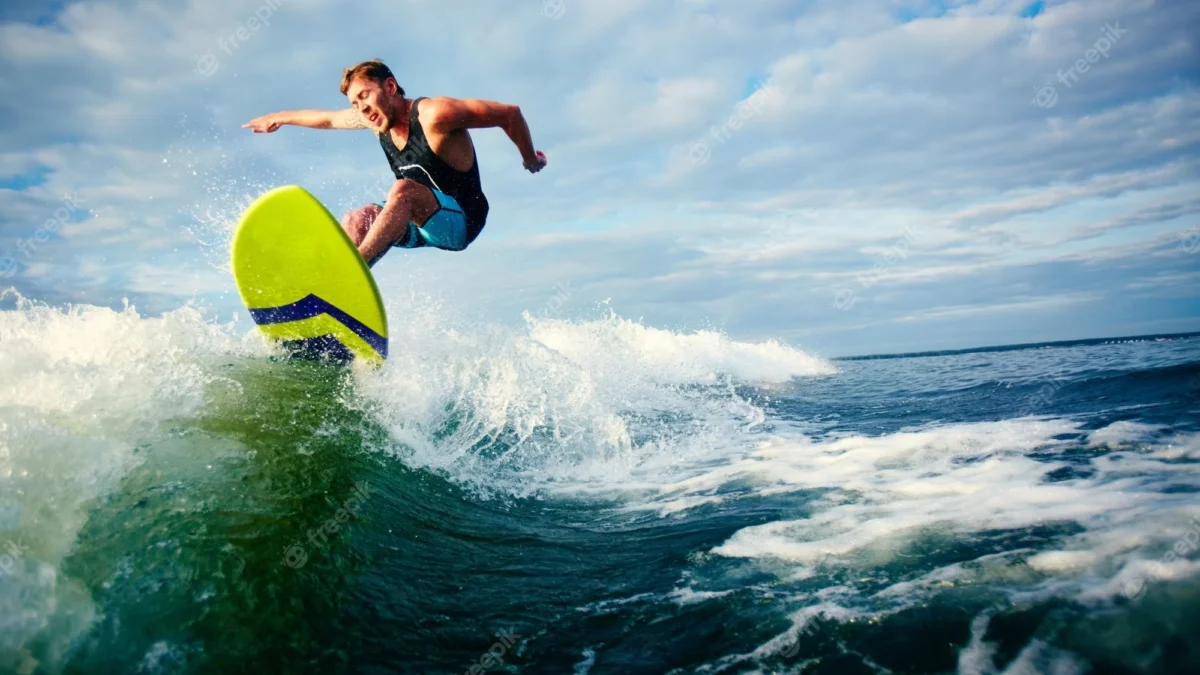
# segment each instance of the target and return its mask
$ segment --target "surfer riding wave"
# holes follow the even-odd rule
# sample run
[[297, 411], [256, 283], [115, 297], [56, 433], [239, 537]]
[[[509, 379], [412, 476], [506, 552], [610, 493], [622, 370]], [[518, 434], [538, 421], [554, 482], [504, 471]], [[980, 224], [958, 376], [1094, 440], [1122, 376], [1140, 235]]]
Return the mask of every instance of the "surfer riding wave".
[[270, 133], [287, 124], [318, 129], [370, 129], [376, 133], [397, 181], [390, 187], [386, 201], [351, 210], [341, 224], [362, 255], [372, 265], [393, 246], [406, 248], [431, 247], [454, 251], [464, 250], [482, 231], [490, 208], [481, 186], [477, 159], [469, 128], [502, 128], [520, 151], [525, 169], [535, 174], [547, 165], [545, 155], [534, 148], [528, 126], [518, 106], [485, 100], [442, 97], [408, 99], [390, 69], [380, 60], [369, 60], [344, 70], [340, 90], [349, 100], [351, 108], [337, 111], [317, 110], [284, 111], [261, 116], [243, 125], [257, 133]]

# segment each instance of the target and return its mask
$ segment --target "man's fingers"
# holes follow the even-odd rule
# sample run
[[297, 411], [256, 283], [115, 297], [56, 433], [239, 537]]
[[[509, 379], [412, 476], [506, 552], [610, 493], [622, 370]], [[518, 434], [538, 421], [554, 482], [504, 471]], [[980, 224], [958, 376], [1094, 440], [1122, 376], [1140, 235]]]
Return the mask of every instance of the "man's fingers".
[[535, 151], [535, 160], [523, 163], [525, 168], [532, 173], [536, 173], [546, 166], [547, 162], [545, 155], [540, 151]]
[[268, 133], [276, 130], [280, 126], [278, 122], [270, 121], [263, 118], [256, 118], [242, 125], [242, 128], [248, 128], [252, 129], [254, 133]]

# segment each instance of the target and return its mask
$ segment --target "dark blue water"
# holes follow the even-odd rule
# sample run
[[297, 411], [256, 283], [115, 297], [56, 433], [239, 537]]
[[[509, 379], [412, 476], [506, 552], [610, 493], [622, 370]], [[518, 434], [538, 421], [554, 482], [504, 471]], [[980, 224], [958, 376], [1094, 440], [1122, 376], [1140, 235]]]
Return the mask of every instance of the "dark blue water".
[[[7, 349], [0, 362], [12, 388], [0, 401], [0, 549], [0, 672], [301, 673], [1181, 673], [1200, 672], [1200, 498], [1200, 338], [1195, 336], [829, 362], [784, 347], [657, 331], [614, 318], [590, 323], [534, 322], [525, 330], [412, 327], [422, 359], [395, 358], [378, 373], [275, 361], [240, 337], [185, 311], [154, 320], [96, 309], [67, 313], [29, 308], [3, 314]], [[98, 345], [91, 354], [56, 354], [54, 337], [88, 329]]]

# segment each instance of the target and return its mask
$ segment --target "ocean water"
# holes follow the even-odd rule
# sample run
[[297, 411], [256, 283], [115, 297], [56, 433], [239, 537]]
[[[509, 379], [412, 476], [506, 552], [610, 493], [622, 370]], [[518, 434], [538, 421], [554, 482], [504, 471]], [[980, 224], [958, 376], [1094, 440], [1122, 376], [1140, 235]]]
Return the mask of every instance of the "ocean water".
[[0, 672], [7, 673], [1095, 673], [1195, 673], [1200, 660], [1200, 336], [1101, 341], [907, 357], [828, 361], [781, 343], [743, 343], [716, 333], [677, 333], [610, 315], [583, 322], [532, 318], [517, 327], [475, 324], [430, 305], [393, 330], [394, 355], [382, 370], [282, 361], [244, 323], [220, 324], [192, 307], [155, 317], [95, 307], [51, 308], [24, 301], [0, 315]]

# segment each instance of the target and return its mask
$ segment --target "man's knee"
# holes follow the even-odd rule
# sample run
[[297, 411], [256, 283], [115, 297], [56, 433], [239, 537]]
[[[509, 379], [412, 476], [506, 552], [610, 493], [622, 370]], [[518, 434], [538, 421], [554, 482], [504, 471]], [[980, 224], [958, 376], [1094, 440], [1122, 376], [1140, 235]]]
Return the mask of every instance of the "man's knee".
[[341, 222], [343, 228], [357, 247], [366, 237], [374, 220], [378, 215], [380, 208], [376, 205], [371, 205], [353, 210], [346, 213]]
[[366, 207], [362, 208], [354, 209], [346, 213], [340, 221], [342, 226], [348, 233], [365, 227], [369, 227], [370, 221], [366, 212]]
[[401, 179], [394, 182], [389, 190], [388, 197], [388, 201], [411, 201], [425, 187], [416, 181], [405, 179]]

